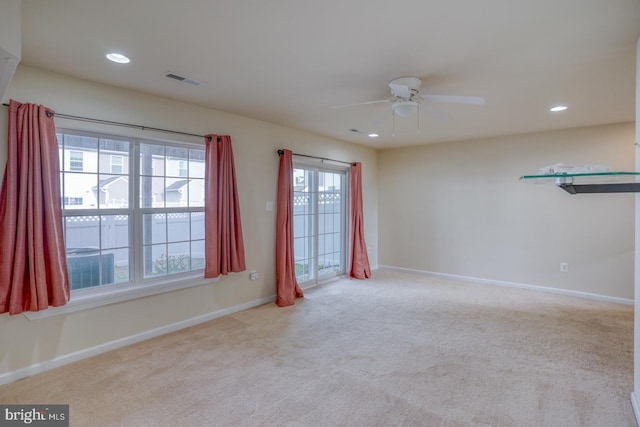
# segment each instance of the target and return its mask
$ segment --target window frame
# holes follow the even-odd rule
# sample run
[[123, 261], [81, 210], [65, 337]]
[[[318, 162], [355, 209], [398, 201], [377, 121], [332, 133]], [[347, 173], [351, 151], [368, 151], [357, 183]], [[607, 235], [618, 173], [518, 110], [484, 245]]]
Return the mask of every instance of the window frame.
[[[30, 319], [37, 319], [65, 313], [69, 313], [158, 294], [217, 282], [219, 278], [204, 278], [204, 268], [172, 274], [144, 278], [142, 220], [144, 214], [157, 212], [156, 208], [140, 208], [140, 144], [150, 144], [200, 150], [205, 150], [204, 144], [185, 141], [172, 141], [135, 137], [109, 132], [96, 132], [57, 127], [56, 133], [103, 139], [113, 139], [130, 142], [128, 167], [124, 168], [127, 161], [123, 158], [123, 171], [128, 169], [128, 174], [121, 175], [129, 177], [129, 202], [127, 208], [109, 209], [96, 207], [95, 209], [70, 209], [63, 203], [65, 198], [63, 182], [60, 186], [61, 191], [60, 200], [63, 224], [69, 216], [116, 215], [129, 215], [129, 281], [72, 290], [69, 302], [63, 306], [37, 312], [24, 312], [25, 316]], [[164, 207], [162, 211], [186, 213], [197, 212], [204, 213], [205, 205], [200, 206]], [[98, 176], [111, 173], [111, 164], [109, 170], [103, 172], [97, 171]], [[62, 169], [58, 176], [62, 177]], [[72, 172], [70, 165], [68, 172]], [[64, 151], [60, 152], [64, 157]]]

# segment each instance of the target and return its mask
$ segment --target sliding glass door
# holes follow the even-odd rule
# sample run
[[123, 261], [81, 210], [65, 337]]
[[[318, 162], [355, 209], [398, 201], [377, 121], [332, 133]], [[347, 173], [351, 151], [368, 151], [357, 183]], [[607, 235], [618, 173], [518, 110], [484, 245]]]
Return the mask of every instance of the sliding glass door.
[[294, 163], [294, 252], [296, 275], [298, 283], [315, 283], [345, 273], [346, 199], [345, 195], [346, 171]]

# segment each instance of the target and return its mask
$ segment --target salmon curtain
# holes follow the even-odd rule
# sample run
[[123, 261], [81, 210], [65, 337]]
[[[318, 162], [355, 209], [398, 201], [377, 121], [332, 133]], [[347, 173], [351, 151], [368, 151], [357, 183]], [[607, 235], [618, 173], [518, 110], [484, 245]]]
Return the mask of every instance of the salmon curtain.
[[288, 150], [281, 150], [279, 168], [277, 198], [276, 248], [276, 281], [277, 295], [276, 304], [281, 307], [293, 305], [296, 298], [303, 298], [303, 293], [296, 280], [293, 243], [293, 175], [292, 152]]
[[362, 197], [362, 179], [361, 162], [356, 162], [351, 165], [350, 181], [351, 207], [351, 264], [349, 276], [358, 279], [366, 279], [371, 277], [371, 273], [364, 234], [363, 204]]
[[230, 272], [238, 272], [246, 270], [243, 237], [232, 146], [230, 136], [219, 136], [214, 134], [205, 136], [205, 254], [205, 278], [211, 278], [226, 275]]
[[43, 106], [19, 103], [11, 99], [9, 109], [7, 161], [0, 196], [0, 289], [0, 313], [17, 314], [26, 311], [40, 311], [52, 306], [60, 306], [69, 302], [70, 290], [66, 262], [60, 195], [59, 155], [53, 116], [53, 111]]

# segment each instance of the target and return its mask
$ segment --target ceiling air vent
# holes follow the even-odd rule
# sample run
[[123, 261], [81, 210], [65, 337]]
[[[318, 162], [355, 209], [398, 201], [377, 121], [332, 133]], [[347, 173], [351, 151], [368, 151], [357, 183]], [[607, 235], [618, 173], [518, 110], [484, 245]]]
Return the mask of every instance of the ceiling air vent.
[[201, 85], [206, 84], [206, 82], [197, 80], [171, 72], [167, 72], [164, 76], [167, 78], [195, 86], [199, 86]]

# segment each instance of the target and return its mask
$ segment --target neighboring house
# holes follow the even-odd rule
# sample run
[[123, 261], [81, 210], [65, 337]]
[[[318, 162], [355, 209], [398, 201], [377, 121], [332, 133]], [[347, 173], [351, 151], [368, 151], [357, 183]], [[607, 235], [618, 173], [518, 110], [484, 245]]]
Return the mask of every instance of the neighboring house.
[[185, 179], [176, 181], [166, 187], [165, 194], [167, 207], [176, 206], [191, 206], [204, 204], [204, 200], [205, 194], [203, 181], [194, 179], [188, 180]]
[[129, 184], [127, 176], [114, 176], [106, 179], [100, 180], [98, 186], [92, 187], [92, 193], [94, 197], [98, 202], [101, 207], [112, 208], [128, 207], [129, 195]]
[[[63, 178], [64, 190], [63, 205], [67, 208], [118, 208], [127, 207], [131, 198], [128, 179], [129, 167], [129, 142], [124, 141], [100, 139], [89, 136], [66, 136], [64, 148], [60, 150], [64, 174]], [[155, 207], [164, 205], [165, 201], [171, 206], [202, 206], [204, 202], [204, 158], [192, 152], [189, 159], [177, 156], [163, 156], [151, 154], [149, 167], [144, 173], [153, 176], [154, 186], [151, 203]], [[166, 171], [166, 190], [162, 192], [162, 183], [156, 188], [156, 177], [161, 180]], [[58, 138], [63, 138], [59, 133]]]

